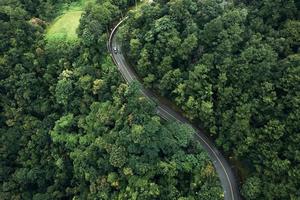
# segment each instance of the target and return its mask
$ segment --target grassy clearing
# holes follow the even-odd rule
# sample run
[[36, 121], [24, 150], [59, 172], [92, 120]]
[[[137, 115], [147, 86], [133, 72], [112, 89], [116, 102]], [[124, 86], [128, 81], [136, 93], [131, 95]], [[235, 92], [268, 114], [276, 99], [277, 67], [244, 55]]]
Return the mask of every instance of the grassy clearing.
[[88, 3], [92, 3], [96, 1], [94, 0], [79, 0], [81, 1], [70, 3], [72, 4], [63, 4], [60, 10], [60, 16], [55, 19], [48, 28], [46, 33], [46, 37], [47, 41], [76, 41], [78, 38], [76, 31], [80, 23], [80, 19], [85, 7]]
[[95, 0], [78, 0], [77, 2], [73, 2], [69, 4], [67, 3], [62, 5], [61, 10], [63, 14], [65, 11], [83, 11], [86, 5], [90, 3], [95, 3]]
[[81, 16], [83, 12], [84, 11], [77, 10], [79, 11], [69, 11], [64, 14], [56, 19], [49, 28], [46, 35], [46, 39], [49, 40], [76, 40], [78, 37], [76, 31], [79, 25]]

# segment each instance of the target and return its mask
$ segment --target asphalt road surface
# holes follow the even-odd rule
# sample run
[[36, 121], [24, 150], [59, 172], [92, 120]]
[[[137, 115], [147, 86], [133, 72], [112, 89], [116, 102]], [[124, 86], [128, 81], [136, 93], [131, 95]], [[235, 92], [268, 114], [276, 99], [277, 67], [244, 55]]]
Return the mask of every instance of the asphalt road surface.
[[[181, 123], [187, 124], [193, 128], [196, 132], [195, 137], [200, 143], [205, 151], [207, 152], [216, 170], [220, 180], [224, 193], [224, 200], [240, 200], [239, 192], [236, 181], [231, 168], [228, 162], [216, 148], [213, 144], [206, 136], [203, 132], [194, 126], [185, 118], [179, 113], [175, 111], [168, 106], [159, 101], [153, 93], [145, 88], [141, 88], [141, 93], [148, 98], [155, 101], [157, 104], [157, 114], [166, 120], [170, 120], [177, 121]], [[121, 45], [117, 42], [116, 35], [118, 28], [127, 18], [125, 18], [116, 25], [112, 31], [109, 40], [108, 44], [108, 48], [112, 56], [114, 62], [121, 73], [124, 79], [129, 83], [140, 80], [137, 77], [137, 76], [129, 65], [126, 61], [124, 56], [121, 51]]]

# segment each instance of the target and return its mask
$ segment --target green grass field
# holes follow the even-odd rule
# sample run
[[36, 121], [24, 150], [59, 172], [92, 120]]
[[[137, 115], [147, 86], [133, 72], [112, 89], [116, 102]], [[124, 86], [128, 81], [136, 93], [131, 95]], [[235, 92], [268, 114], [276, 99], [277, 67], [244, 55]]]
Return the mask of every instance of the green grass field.
[[89, 3], [93, 3], [96, 1], [94, 0], [79, 0], [79, 1], [71, 3], [72, 4], [63, 4], [60, 10], [61, 15], [58, 17], [51, 23], [47, 29], [46, 33], [46, 37], [47, 41], [73, 41], [77, 40], [78, 37], [76, 31], [80, 23], [80, 19], [82, 14], [84, 11], [84, 7]]
[[56, 19], [50, 26], [47, 31], [46, 38], [48, 40], [75, 40], [77, 39], [77, 35], [76, 30], [78, 28], [80, 21], [81, 15], [84, 11], [76, 10], [78, 11], [70, 10]]

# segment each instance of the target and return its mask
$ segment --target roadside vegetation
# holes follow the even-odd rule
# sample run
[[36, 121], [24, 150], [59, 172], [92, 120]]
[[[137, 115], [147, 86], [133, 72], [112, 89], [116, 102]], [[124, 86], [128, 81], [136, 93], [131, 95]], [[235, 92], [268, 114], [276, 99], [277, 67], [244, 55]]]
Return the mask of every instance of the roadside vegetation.
[[[24, 1], [20, 0], [1, 0], [0, 5], [0, 150], [0, 200], [18, 199], [33, 200], [74, 199], [126, 199], [151, 200], [155, 199], [208, 200], [221, 200], [223, 193], [218, 177], [207, 155], [193, 138], [193, 131], [185, 126], [174, 123], [166, 123], [155, 114], [153, 103], [140, 95], [137, 84], [129, 85], [125, 84], [106, 50], [107, 32], [126, 10], [134, 5], [135, 1], [113, 1], [107, 0], [95, 1], [79, 9], [77, 1], [59, 0], [55, 5], [53, 0]], [[66, 37], [75, 38], [75, 29], [77, 28], [76, 42], [49, 42], [45, 36], [49, 34], [44, 26], [54, 20], [54, 32], [65, 31]], [[68, 14], [83, 11], [80, 20], [74, 18], [70, 21]], [[54, 19], [64, 14], [58, 21]]]
[[243, 0], [224, 1], [216, 0], [158, 0], [151, 4], [145, 5], [139, 10], [131, 12], [123, 28], [124, 52], [129, 52], [128, 56], [147, 87], [170, 99], [183, 110], [188, 118], [198, 124], [214, 137], [217, 145], [228, 155], [237, 168], [242, 182], [241, 193], [245, 199], [267, 200], [300, 199], [300, 147], [299, 143], [300, 121], [300, 52], [300, 6], [299, 1], [293, 0], [255, 0], [251, 1]]

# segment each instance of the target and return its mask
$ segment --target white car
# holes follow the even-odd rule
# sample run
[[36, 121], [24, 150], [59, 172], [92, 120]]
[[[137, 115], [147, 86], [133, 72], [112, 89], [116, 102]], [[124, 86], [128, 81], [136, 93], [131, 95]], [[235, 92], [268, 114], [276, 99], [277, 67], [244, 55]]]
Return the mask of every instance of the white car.
[[118, 51], [117, 47], [113, 47], [114, 54], [115, 52], [117, 55]]

